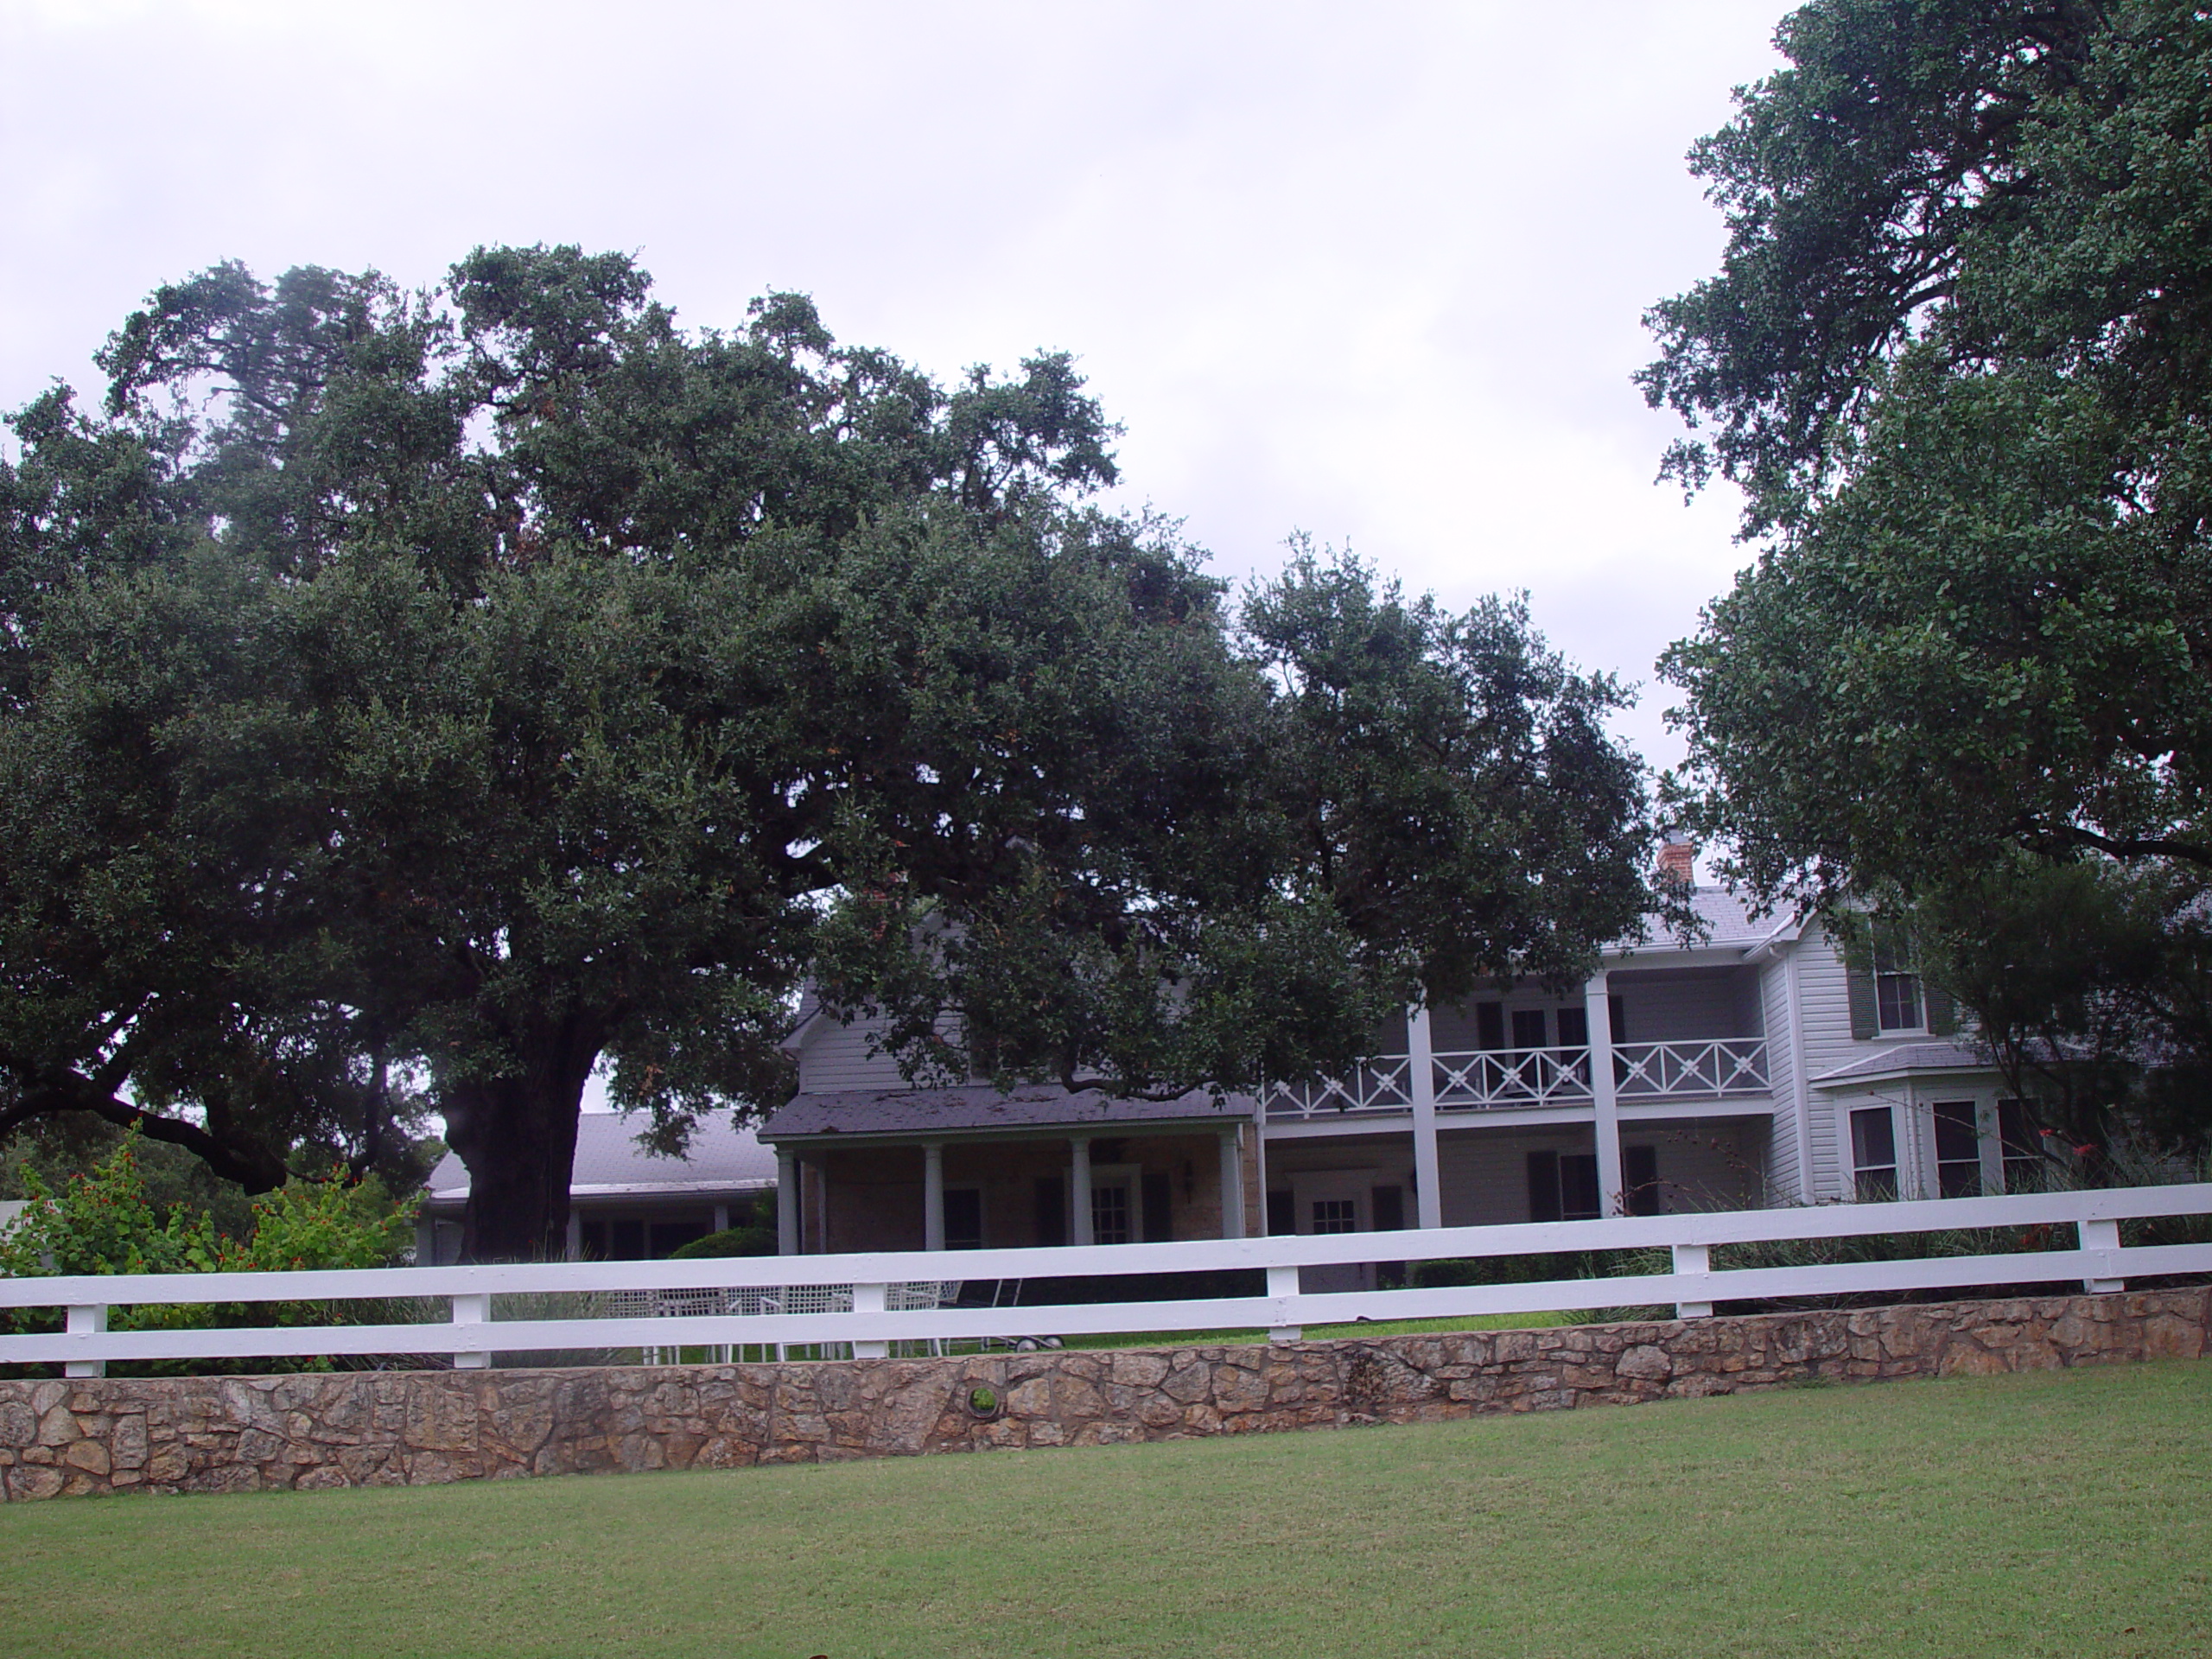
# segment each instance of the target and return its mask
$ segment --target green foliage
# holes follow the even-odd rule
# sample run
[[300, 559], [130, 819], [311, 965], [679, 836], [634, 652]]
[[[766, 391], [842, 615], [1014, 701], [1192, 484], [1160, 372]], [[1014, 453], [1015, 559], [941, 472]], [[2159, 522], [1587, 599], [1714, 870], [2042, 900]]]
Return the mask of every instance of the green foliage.
[[[296, 1180], [252, 1201], [251, 1231], [240, 1238], [219, 1230], [211, 1214], [180, 1202], [162, 1210], [153, 1199], [140, 1166], [141, 1144], [134, 1133], [102, 1162], [50, 1189], [34, 1169], [21, 1172], [29, 1202], [13, 1224], [0, 1233], [0, 1275], [176, 1274], [385, 1267], [394, 1264], [412, 1243], [416, 1199], [393, 1203], [373, 1178], [357, 1185], [344, 1180], [342, 1168], [321, 1182]], [[113, 1307], [110, 1328], [125, 1330], [309, 1325], [385, 1321], [410, 1317], [396, 1305], [379, 1300], [334, 1303], [166, 1304]], [[22, 1331], [59, 1328], [54, 1310], [21, 1310], [7, 1314], [7, 1329]], [[328, 1369], [328, 1361], [284, 1362], [254, 1361], [255, 1370]], [[202, 1368], [163, 1362], [147, 1368], [157, 1373]]]
[[[580, 1095], [595, 1066], [667, 1151], [707, 1112], [765, 1110], [791, 1087], [781, 1038], [810, 968], [842, 1012], [880, 1007], [916, 1070], [1086, 1080], [1154, 1092], [1341, 1068], [1424, 978], [1579, 972], [1643, 906], [1642, 774], [1600, 729], [1618, 689], [1560, 664], [1510, 604], [1452, 619], [1312, 559], [1234, 619], [1171, 523], [1097, 511], [1115, 434], [1064, 354], [941, 385], [879, 350], [840, 345], [803, 296], [770, 295], [732, 332], [683, 329], [629, 258], [566, 248], [490, 248], [463, 259], [435, 293], [309, 267], [265, 283], [231, 264], [161, 289], [109, 340], [98, 415], [57, 391], [16, 417], [21, 458], [0, 468], [0, 1126], [81, 1113], [183, 1147], [251, 1192], [272, 1191], [332, 1154], [403, 1186], [432, 1109], [472, 1174], [464, 1254], [526, 1259], [558, 1254]], [[1339, 741], [1360, 760], [1318, 771]]]
[[[1684, 818], [1726, 846], [1723, 866], [1764, 900], [1838, 907], [1852, 897], [1930, 907], [1929, 936], [1960, 942], [1955, 988], [2000, 1046], [2101, 1051], [2112, 1011], [2156, 1007], [2124, 1061], [2139, 1072], [2181, 1064], [2199, 1101], [2211, 1051], [2192, 1012], [2207, 961], [2193, 895], [2212, 860], [2212, 277], [2211, 17], [2181, 0], [2050, 5], [1936, 0], [1815, 0], [1786, 18], [1777, 36], [1790, 66], [1740, 94], [1738, 118], [1692, 152], [1731, 228], [1721, 273], [1649, 314], [1662, 350], [1641, 382], [1699, 430], [1669, 455], [1668, 472], [1694, 489], [1717, 473], [1746, 489], [1745, 532], [1767, 544], [1661, 668], [1685, 692], [1689, 760], [1673, 792]], [[2029, 965], [2016, 950], [2069, 914], [2086, 918], [2103, 968], [2094, 983], [2054, 962]], [[2158, 1117], [2203, 1134], [2212, 1116], [2202, 1104]], [[1991, 972], [1997, 938], [2014, 951], [2009, 988]], [[2100, 1109], [2144, 1106], [2094, 1080]]]
[[779, 1249], [776, 1195], [772, 1191], [760, 1195], [748, 1206], [744, 1219], [722, 1230], [713, 1232], [671, 1251], [670, 1258], [677, 1260], [773, 1255]]

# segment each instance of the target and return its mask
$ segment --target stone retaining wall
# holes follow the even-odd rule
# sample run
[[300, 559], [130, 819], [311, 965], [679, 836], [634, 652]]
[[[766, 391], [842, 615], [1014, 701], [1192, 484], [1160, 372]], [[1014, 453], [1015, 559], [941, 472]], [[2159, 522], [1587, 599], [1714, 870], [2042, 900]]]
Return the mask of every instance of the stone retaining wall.
[[1252, 1345], [757, 1365], [321, 1374], [261, 1377], [0, 1381], [0, 1488], [10, 1501], [122, 1491], [169, 1492], [422, 1484], [514, 1476], [832, 1460], [997, 1448], [1093, 1445], [1474, 1415], [1724, 1394], [1816, 1377], [1866, 1380], [2048, 1369], [2212, 1353], [2212, 1290], [2196, 1288], [1788, 1314]]

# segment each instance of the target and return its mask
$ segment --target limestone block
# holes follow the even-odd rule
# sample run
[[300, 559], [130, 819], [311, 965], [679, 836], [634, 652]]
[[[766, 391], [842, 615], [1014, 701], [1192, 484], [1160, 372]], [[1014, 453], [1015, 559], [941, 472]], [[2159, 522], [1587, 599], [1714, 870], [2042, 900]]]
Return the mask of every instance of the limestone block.
[[59, 1447], [81, 1437], [75, 1416], [63, 1405], [58, 1402], [45, 1412], [39, 1420], [36, 1440], [41, 1446]]
[[1143, 1352], [1120, 1352], [1113, 1355], [1110, 1378], [1113, 1383], [1135, 1388], [1154, 1388], [1169, 1376], [1169, 1362], [1160, 1354]]
[[1644, 1344], [1624, 1349], [1615, 1363], [1615, 1370], [1619, 1376], [1652, 1382], [1664, 1382], [1673, 1375], [1674, 1360], [1664, 1348], [1654, 1344]]
[[105, 1477], [109, 1473], [111, 1465], [111, 1456], [105, 1445], [97, 1440], [85, 1439], [70, 1444], [63, 1453], [63, 1463], [87, 1473]]
[[59, 1470], [30, 1466], [19, 1466], [9, 1472], [6, 1483], [10, 1498], [18, 1500], [35, 1500], [56, 1497], [62, 1491], [65, 1478]]

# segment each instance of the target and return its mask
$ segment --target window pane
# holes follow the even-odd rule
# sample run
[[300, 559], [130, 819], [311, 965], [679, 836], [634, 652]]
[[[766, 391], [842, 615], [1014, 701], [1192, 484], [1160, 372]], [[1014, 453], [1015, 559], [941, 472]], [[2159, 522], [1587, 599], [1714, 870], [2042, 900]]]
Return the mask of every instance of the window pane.
[[1854, 1169], [1854, 1190], [1860, 1201], [1883, 1201], [1897, 1198], [1897, 1189], [1893, 1116], [1890, 1108], [1859, 1109], [1851, 1113], [1851, 1130]]
[[1970, 1101], [1937, 1102], [1933, 1107], [1936, 1153], [1939, 1161], [1977, 1160], [1979, 1154], [1979, 1137], [1974, 1102]]
[[1923, 1023], [1919, 981], [1916, 975], [1903, 973], [1879, 974], [1876, 980], [1878, 1028], [1883, 1032], [1921, 1029]]
[[1126, 1184], [1095, 1186], [1092, 1192], [1093, 1230], [1095, 1242], [1101, 1244], [1119, 1244], [1135, 1242], [1133, 1207], [1129, 1188]]
[[1316, 1200], [1313, 1205], [1313, 1231], [1316, 1234], [1332, 1234], [1350, 1233], [1357, 1230], [1356, 1200], [1345, 1198]]

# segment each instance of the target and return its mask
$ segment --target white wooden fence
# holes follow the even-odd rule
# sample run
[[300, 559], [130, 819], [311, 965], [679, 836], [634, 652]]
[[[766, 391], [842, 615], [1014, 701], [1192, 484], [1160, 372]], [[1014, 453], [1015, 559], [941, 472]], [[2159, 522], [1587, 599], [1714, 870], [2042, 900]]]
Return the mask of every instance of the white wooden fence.
[[[1673, 1305], [1681, 1318], [1706, 1317], [1719, 1301], [2079, 1281], [2088, 1290], [2120, 1290], [2130, 1277], [2212, 1274], [2212, 1243], [2121, 1247], [2122, 1220], [2212, 1215], [2212, 1183], [2047, 1194], [1671, 1215], [1652, 1217], [1132, 1245], [669, 1261], [0, 1280], [0, 1307], [67, 1309], [66, 1332], [0, 1337], [0, 1363], [61, 1363], [70, 1376], [96, 1376], [107, 1361], [448, 1354], [456, 1367], [487, 1366], [493, 1353], [690, 1346], [849, 1344], [860, 1357], [880, 1357], [893, 1342], [1262, 1328], [1287, 1341], [1308, 1325]], [[1300, 1269], [1339, 1264], [1657, 1248], [1672, 1251], [1669, 1273], [1495, 1285], [1301, 1294]], [[1262, 1296], [1040, 1306], [899, 1308], [899, 1287], [945, 1281], [1035, 1280], [1262, 1269], [1268, 1291]], [[1709, 1255], [1719, 1244], [2036, 1225], [2073, 1229], [2075, 1246], [2031, 1252], [1713, 1271]], [[448, 1322], [114, 1332], [107, 1330], [111, 1306], [450, 1299]], [[804, 1287], [850, 1288], [849, 1312], [682, 1313], [675, 1317], [492, 1319], [494, 1296], [624, 1291], [737, 1292], [721, 1306], [835, 1306], [846, 1299], [791, 1294]], [[688, 1294], [664, 1302], [698, 1307]], [[785, 1292], [764, 1305], [760, 1290]]]

